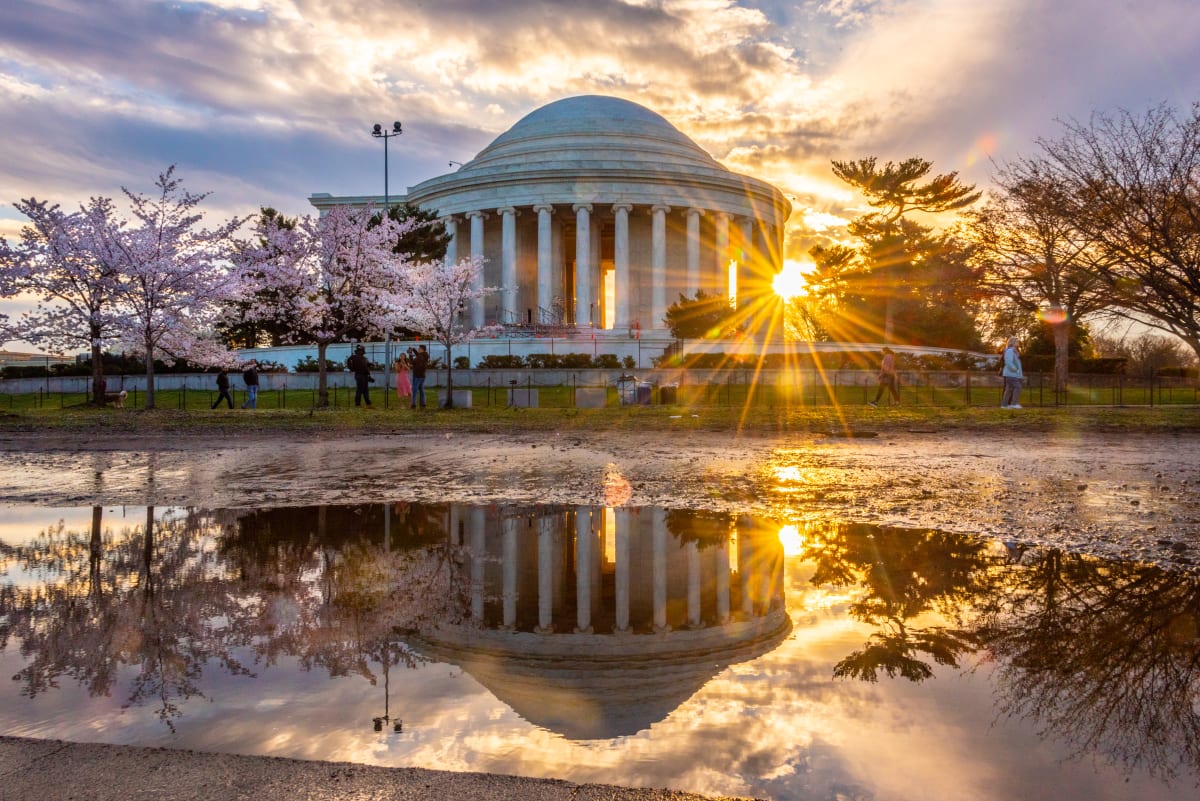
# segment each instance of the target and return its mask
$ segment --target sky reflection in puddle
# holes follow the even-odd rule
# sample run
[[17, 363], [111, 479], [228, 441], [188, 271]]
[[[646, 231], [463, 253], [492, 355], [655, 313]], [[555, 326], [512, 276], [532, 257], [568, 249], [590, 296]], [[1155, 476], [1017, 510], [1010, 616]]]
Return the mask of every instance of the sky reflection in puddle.
[[931, 531], [838, 524], [784, 524], [750, 517], [653, 508], [396, 504], [247, 510], [8, 507], [0, 528], [0, 666], [11, 679], [0, 686], [0, 730], [7, 734], [552, 777], [784, 799], [1193, 798], [1200, 752], [1200, 588], [1184, 575]]

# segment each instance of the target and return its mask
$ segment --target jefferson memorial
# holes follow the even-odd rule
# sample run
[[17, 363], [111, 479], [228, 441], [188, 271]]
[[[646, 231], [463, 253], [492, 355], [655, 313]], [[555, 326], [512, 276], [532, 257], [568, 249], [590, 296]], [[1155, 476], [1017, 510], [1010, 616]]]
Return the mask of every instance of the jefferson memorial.
[[[578, 96], [554, 102], [531, 112], [456, 171], [424, 181], [388, 202], [410, 203], [439, 214], [451, 236], [446, 258], [455, 262], [465, 254], [484, 257], [483, 285], [500, 288], [470, 309], [470, 325], [552, 326], [579, 333], [620, 335], [665, 329], [666, 310], [681, 294], [692, 297], [698, 291], [727, 296], [738, 307], [759, 293], [769, 292], [772, 277], [782, 266], [783, 228], [792, 205], [775, 186], [725, 168], [659, 114], [633, 102], [607, 96]], [[337, 204], [383, 204], [383, 197], [312, 194], [309, 201], [322, 212]]]

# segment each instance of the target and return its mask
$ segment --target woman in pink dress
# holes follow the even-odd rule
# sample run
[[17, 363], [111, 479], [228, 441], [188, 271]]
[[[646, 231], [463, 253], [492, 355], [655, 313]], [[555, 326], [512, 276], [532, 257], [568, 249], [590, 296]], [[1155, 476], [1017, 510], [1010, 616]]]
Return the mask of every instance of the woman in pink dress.
[[411, 398], [412, 393], [410, 375], [410, 365], [403, 351], [396, 360], [394, 366], [396, 374], [396, 389], [398, 397], [402, 402]]

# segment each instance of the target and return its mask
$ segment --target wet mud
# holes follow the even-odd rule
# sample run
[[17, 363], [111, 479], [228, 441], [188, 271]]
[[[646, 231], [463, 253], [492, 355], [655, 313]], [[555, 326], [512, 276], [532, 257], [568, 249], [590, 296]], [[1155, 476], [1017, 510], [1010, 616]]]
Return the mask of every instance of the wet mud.
[[247, 507], [390, 501], [535, 504], [649, 505], [767, 515], [794, 522], [821, 519], [947, 530], [1200, 571], [1200, 434], [888, 433], [871, 439], [816, 435], [743, 437], [705, 432], [480, 435], [451, 433], [301, 439], [279, 435], [217, 443], [205, 439], [160, 437], [84, 439], [38, 435], [9, 435], [0, 440], [0, 503], [57, 506], [101, 504]]

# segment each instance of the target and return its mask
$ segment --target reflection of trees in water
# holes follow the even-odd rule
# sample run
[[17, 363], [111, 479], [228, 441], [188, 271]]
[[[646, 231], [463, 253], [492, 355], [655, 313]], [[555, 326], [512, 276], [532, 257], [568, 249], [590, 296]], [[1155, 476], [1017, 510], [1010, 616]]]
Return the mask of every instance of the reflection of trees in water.
[[95, 506], [90, 531], [69, 531], [61, 525], [47, 530], [32, 544], [14, 549], [22, 569], [43, 579], [39, 584], [9, 588], [2, 611], [8, 618], [10, 631], [21, 640], [21, 654], [30, 660], [15, 677], [23, 683], [22, 693], [32, 698], [53, 688], [64, 675], [78, 681], [93, 695], [109, 695], [124, 664], [137, 667], [123, 706], [137, 705], [156, 698], [159, 716], [169, 727], [180, 713], [179, 702], [200, 694], [198, 682], [207, 661], [215, 659], [230, 673], [248, 672], [232, 652], [240, 644], [237, 633], [219, 622], [232, 611], [226, 575], [211, 570], [211, 546], [195, 534], [207, 521], [203, 516], [187, 513], [155, 519], [153, 506], [147, 509], [145, 525], [124, 528], [118, 532], [103, 528], [101, 508]]
[[[864, 647], [841, 660], [834, 668], [834, 676], [876, 681], [880, 672], [919, 682], [934, 675], [923, 655], [942, 665], [957, 666], [961, 656], [974, 650], [974, 634], [958, 624], [963, 606], [989, 588], [988, 566], [992, 559], [983, 541], [932, 530], [896, 530], [863, 525], [845, 525], [814, 534], [810, 550], [815, 562], [814, 584], [856, 585], [866, 592], [847, 609], [851, 616], [879, 627]], [[932, 620], [953, 621], [956, 625], [942, 625]]]
[[[380, 506], [306, 509], [311, 526], [291, 526], [295, 510], [267, 524], [253, 512], [254, 524], [243, 527], [237, 513], [172, 510], [156, 519], [149, 507], [145, 525], [105, 530], [100, 507], [95, 508], [89, 531], [71, 531], [61, 524], [46, 531], [29, 544], [7, 549], [5, 559], [39, 580], [26, 585], [6, 584], [0, 594], [0, 613], [6, 620], [0, 645], [6, 647], [9, 634], [18, 638], [27, 663], [17, 675], [23, 694], [34, 697], [56, 687], [63, 676], [73, 679], [97, 696], [111, 695], [122, 667], [134, 667], [125, 707], [157, 699], [159, 717], [170, 726], [181, 713], [181, 702], [198, 695], [203, 670], [212, 662], [233, 675], [250, 673], [242, 659], [269, 666], [284, 656], [296, 658], [306, 669], [321, 667], [333, 675], [356, 673], [376, 682], [370, 664], [414, 664], [411, 652], [396, 646], [397, 633], [462, 609], [466, 592], [460, 564], [435, 509], [407, 515], [398, 505], [385, 511]], [[390, 523], [395, 511], [397, 539], [408, 547], [389, 549], [383, 524], [375, 531], [373, 512]], [[355, 518], [366, 516], [368, 528], [359, 523], [356, 537]]]
[[1026, 567], [1005, 570], [1005, 592], [984, 599], [976, 631], [982, 644], [998, 662], [998, 683], [1003, 713], [1035, 720], [1041, 734], [1073, 744], [1078, 755], [1095, 752], [1128, 767], [1139, 765], [1168, 778], [1184, 770], [1200, 773], [1200, 586], [1195, 580], [1151, 566], [1110, 562], [1049, 550], [1025, 556]]
[[[1167, 778], [1187, 769], [1200, 776], [1200, 582], [1153, 566], [1111, 562], [1049, 550], [1029, 552], [1015, 564], [975, 538], [923, 530], [907, 531], [865, 526], [831, 527], [811, 535], [809, 551], [816, 565], [812, 583], [855, 586], [865, 593], [847, 611], [857, 619], [880, 626], [864, 647], [838, 662], [833, 675], [875, 681], [880, 671], [919, 682], [934, 675], [928, 660], [955, 668], [967, 653], [977, 653], [997, 664], [996, 683], [1001, 713], [1033, 720], [1041, 735], [1072, 744], [1076, 755], [1097, 754], [1128, 768], [1141, 767]], [[930, 625], [932, 619], [949, 621], [951, 625]]]

